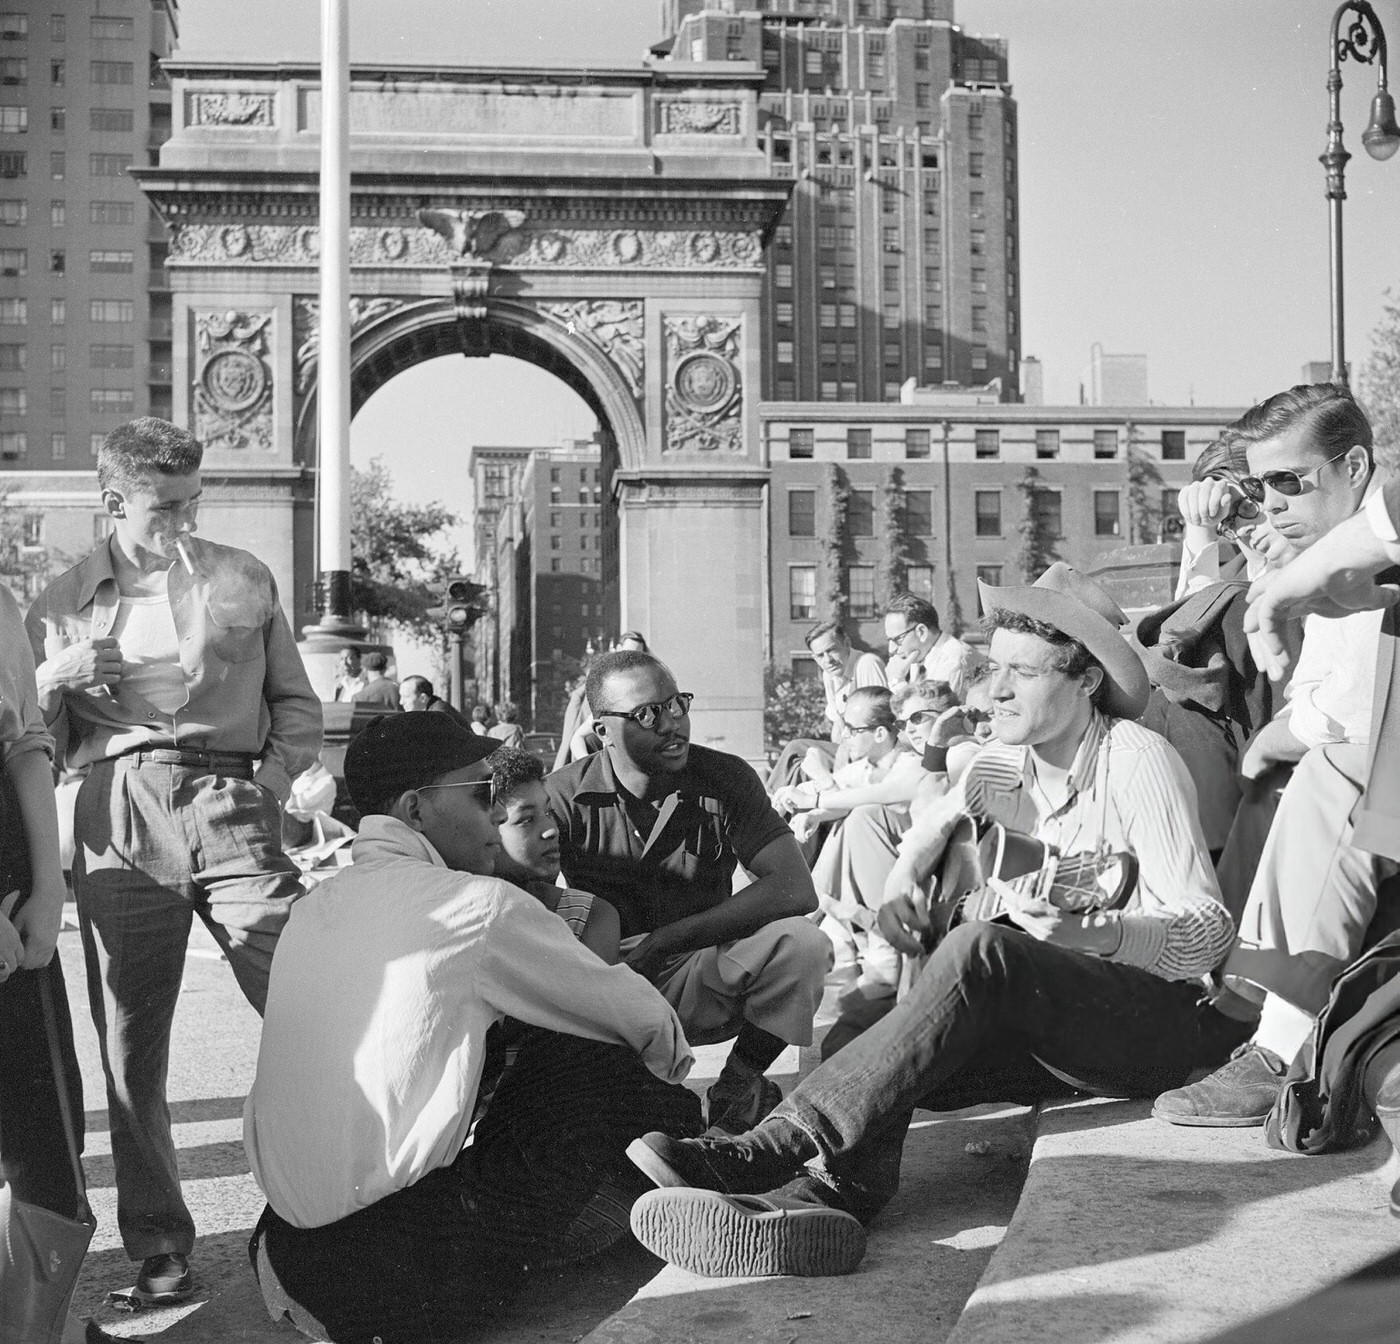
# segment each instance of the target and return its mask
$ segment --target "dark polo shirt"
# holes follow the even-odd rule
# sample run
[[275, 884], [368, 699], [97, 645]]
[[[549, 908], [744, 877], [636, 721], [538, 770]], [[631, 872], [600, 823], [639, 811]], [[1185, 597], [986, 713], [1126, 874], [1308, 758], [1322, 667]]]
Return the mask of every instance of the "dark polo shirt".
[[622, 938], [649, 932], [683, 917], [714, 907], [729, 897], [736, 865], [746, 865], [772, 841], [792, 833], [773, 809], [757, 774], [739, 757], [692, 744], [685, 769], [675, 777], [674, 790], [655, 807], [631, 798], [618, 784], [607, 751], [593, 754], [546, 777], [544, 784], [560, 830], [561, 865], [567, 884], [608, 900], [619, 912]]

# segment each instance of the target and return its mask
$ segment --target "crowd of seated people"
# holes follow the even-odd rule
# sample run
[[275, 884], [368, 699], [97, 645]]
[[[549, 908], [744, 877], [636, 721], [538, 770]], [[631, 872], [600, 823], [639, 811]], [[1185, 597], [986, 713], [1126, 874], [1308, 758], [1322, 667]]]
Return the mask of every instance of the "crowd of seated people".
[[[1397, 923], [1387, 893], [1400, 859], [1383, 744], [1400, 737], [1395, 614], [1355, 577], [1400, 559], [1400, 490], [1376, 468], [1367, 417], [1343, 387], [1295, 387], [1251, 409], [1202, 456], [1178, 502], [1187, 527], [1178, 592], [1168, 607], [1129, 618], [1103, 586], [1061, 562], [1025, 585], [980, 586], [980, 639], [961, 639], [920, 596], [896, 593], [883, 616], [887, 658], [859, 649], [840, 622], [817, 624], [806, 639], [821, 674], [827, 736], [795, 740], [765, 780], [742, 758], [691, 742], [691, 693], [637, 635], [590, 662], [555, 769], [520, 749], [517, 714], [451, 715], [420, 677], [404, 681], [403, 706], [364, 725], [347, 750], [345, 780], [362, 821], [353, 839], [319, 832], [316, 707], [270, 586], [237, 660], [222, 627], [200, 626], [205, 662], [183, 672], [148, 611], [191, 587], [217, 587], [226, 550], [149, 521], [161, 501], [193, 510], [198, 446], [154, 421], [104, 452], [104, 499], [118, 529], [35, 604], [16, 679], [23, 800], [39, 794], [52, 731], [69, 754], [87, 752], [78, 897], [99, 1031], [133, 1008], [113, 966], [132, 959], [165, 996], [143, 1030], [148, 1050], [165, 1050], [184, 940], [195, 912], [216, 932], [265, 1027], [243, 1124], [249, 1164], [267, 1199], [251, 1248], [265, 1303], [312, 1336], [350, 1342], [454, 1338], [488, 1322], [538, 1267], [587, 1257], [630, 1231], [665, 1259], [707, 1274], [841, 1273], [860, 1264], [870, 1225], [898, 1188], [902, 1145], [914, 1111], [1087, 1093], [1144, 1098], [1168, 1124], [1249, 1128], [1265, 1123], [1342, 970]], [[144, 1301], [175, 1301], [192, 1293], [194, 1226], [175, 1177], [141, 1167], [138, 1139], [168, 1132], [158, 1078], [138, 1087], [118, 1032], [106, 1057], [123, 1237]], [[145, 807], [166, 887], [158, 944], [128, 945], [111, 793]], [[55, 899], [48, 820], [26, 802], [44, 920], [0, 918], [0, 990], [51, 959]], [[214, 810], [216, 775], [237, 796], [242, 866], [232, 876], [172, 847], [181, 811]], [[786, 1093], [772, 1075], [784, 1050], [810, 1045], [825, 992], [837, 1007], [816, 1068]], [[185, 699], [209, 719], [205, 747], [153, 736], [147, 709]], [[315, 885], [287, 857], [278, 823], [335, 850]], [[695, 1045], [725, 1042], [725, 1060], [704, 1095], [683, 1086]], [[347, 666], [339, 693], [363, 701], [385, 668]], [[237, 703], [214, 699], [213, 684], [250, 662]], [[278, 677], [289, 689], [268, 730], [263, 696]], [[22, 1116], [0, 1141], [42, 1147]], [[16, 1016], [9, 1035], [32, 1040], [34, 1023]], [[152, 643], [138, 676], [129, 648]]]

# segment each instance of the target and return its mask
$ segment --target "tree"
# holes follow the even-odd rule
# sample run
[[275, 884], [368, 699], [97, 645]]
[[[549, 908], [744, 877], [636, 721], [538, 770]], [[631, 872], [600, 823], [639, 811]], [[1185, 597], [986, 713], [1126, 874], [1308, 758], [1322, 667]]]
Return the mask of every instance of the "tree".
[[1400, 301], [1391, 290], [1387, 290], [1383, 315], [1372, 334], [1371, 352], [1361, 372], [1358, 391], [1373, 428], [1376, 460], [1389, 471], [1400, 469]]
[[430, 640], [438, 633], [426, 612], [439, 599], [434, 587], [462, 567], [457, 552], [440, 537], [460, 519], [440, 503], [420, 505], [406, 504], [394, 497], [390, 473], [377, 456], [364, 471], [351, 468], [352, 603], [369, 626], [395, 626]]
[[1043, 511], [1040, 506], [1040, 497], [1044, 492], [1038, 469], [1032, 465], [1028, 465], [1024, 474], [1016, 483], [1016, 488], [1022, 495], [1023, 506], [1021, 515], [1016, 525], [1017, 546], [1011, 557], [1012, 564], [1026, 584], [1032, 583], [1059, 557], [1054, 545], [1055, 539], [1049, 532]]
[[68, 558], [33, 539], [34, 535], [30, 530], [29, 516], [33, 511], [16, 506], [7, 493], [0, 493], [0, 584], [8, 588], [22, 608], [35, 596], [46, 580], [70, 563]]
[[764, 719], [765, 742], [768, 749], [776, 750], [795, 738], [827, 739], [831, 726], [825, 717], [825, 692], [819, 678], [797, 676], [790, 671], [781, 671], [770, 666], [765, 669], [765, 696]]
[[906, 514], [906, 498], [902, 471], [897, 467], [891, 467], [882, 493], [880, 530], [883, 534], [884, 544], [880, 553], [881, 564], [877, 578], [877, 602], [882, 609], [906, 586], [909, 545]]
[[1161, 510], [1159, 504], [1163, 482], [1157, 466], [1149, 457], [1130, 442], [1127, 449], [1126, 460], [1129, 533], [1128, 540], [1130, 544], [1147, 544], [1157, 540], [1162, 526]]
[[824, 480], [825, 512], [829, 522], [826, 532], [820, 539], [821, 557], [818, 603], [821, 619], [838, 621], [843, 617], [847, 600], [845, 590], [844, 569], [848, 524], [847, 519], [850, 495], [849, 485], [840, 467], [833, 463], [828, 465]]

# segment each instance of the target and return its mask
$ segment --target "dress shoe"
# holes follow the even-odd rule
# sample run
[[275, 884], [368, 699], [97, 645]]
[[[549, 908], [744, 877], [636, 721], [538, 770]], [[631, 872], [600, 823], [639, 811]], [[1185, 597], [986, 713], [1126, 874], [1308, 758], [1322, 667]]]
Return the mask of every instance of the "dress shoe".
[[144, 1260], [136, 1281], [133, 1295], [143, 1302], [151, 1303], [179, 1301], [189, 1297], [194, 1291], [192, 1275], [185, 1255], [173, 1252], [148, 1257]]
[[1277, 1099], [1287, 1072], [1287, 1066], [1274, 1052], [1252, 1042], [1246, 1042], [1234, 1051], [1228, 1062], [1197, 1083], [1165, 1092], [1157, 1097], [1152, 1110], [1153, 1117], [1178, 1125], [1208, 1127], [1247, 1127], [1263, 1125]]

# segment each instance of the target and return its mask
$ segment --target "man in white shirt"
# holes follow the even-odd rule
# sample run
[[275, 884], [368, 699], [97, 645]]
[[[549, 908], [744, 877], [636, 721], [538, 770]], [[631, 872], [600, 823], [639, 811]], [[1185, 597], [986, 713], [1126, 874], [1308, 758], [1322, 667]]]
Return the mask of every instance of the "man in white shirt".
[[1100, 587], [1057, 564], [1033, 588], [981, 588], [990, 640], [990, 686], [998, 742], [986, 744], [955, 788], [910, 830], [886, 893], [879, 926], [903, 951], [917, 955], [937, 936], [925, 903], [935, 866], [960, 817], [977, 817], [1055, 845], [1066, 855], [1107, 848], [1136, 855], [1140, 876], [1124, 906], [1083, 915], [1023, 893], [1009, 904], [1011, 924], [977, 921], [961, 924], [937, 942], [908, 994], [891, 1013], [814, 1070], [767, 1119], [740, 1136], [695, 1140], [648, 1133], [628, 1153], [657, 1185], [633, 1206], [632, 1229], [649, 1249], [693, 1272], [736, 1275], [849, 1273], [864, 1254], [865, 1227], [897, 1189], [901, 1148], [915, 1105], [941, 1112], [988, 1100], [1029, 1102], [1066, 1092], [1067, 1083], [1117, 1096], [1153, 1095], [1155, 1077], [1184, 1077], [1240, 1039], [1235, 1025], [1200, 1003], [1199, 978], [1229, 947], [1233, 925], [1221, 904], [1185, 766], [1166, 740], [1134, 723], [1150, 692], [1144, 668], [1104, 612], [1117, 608]]
[[[1398, 865], [1353, 843], [1352, 817], [1364, 790], [1368, 763], [1372, 694], [1381, 624], [1380, 611], [1362, 611], [1336, 617], [1309, 615], [1286, 709], [1257, 734], [1243, 758], [1241, 772], [1257, 780], [1273, 765], [1297, 763], [1281, 795], [1248, 888], [1235, 945], [1224, 965], [1217, 1007], [1242, 1021], [1258, 1020], [1254, 1036], [1229, 1063], [1198, 1083], [1163, 1094], [1153, 1109], [1158, 1118], [1181, 1125], [1238, 1127], [1264, 1124], [1290, 1063], [1325, 1004], [1332, 979], [1358, 954], [1375, 909], [1377, 887]], [[1292, 388], [1255, 407], [1237, 423], [1247, 442], [1251, 474], [1240, 483], [1267, 512], [1275, 529], [1305, 551], [1360, 510], [1375, 487], [1371, 426], [1346, 388], [1322, 384]], [[1221, 863], [1222, 885], [1245, 867], [1234, 862], [1235, 834]], [[1237, 817], [1236, 830], [1249, 820], [1247, 803]]]
[[890, 685], [923, 679], [945, 682], [959, 698], [965, 685], [974, 678], [984, 659], [980, 654], [942, 628], [936, 608], [928, 601], [912, 593], [902, 591], [892, 599], [885, 610], [884, 625], [889, 651], [887, 674]]
[[268, 1308], [320, 1338], [392, 1341], [459, 1338], [520, 1288], [528, 1268], [576, 1258], [590, 1247], [585, 1212], [601, 1185], [622, 1173], [624, 1146], [663, 1115], [693, 1134], [701, 1130], [699, 1100], [680, 1085], [693, 1060], [675, 1013], [649, 983], [626, 967], [607, 965], [576, 940], [565, 923], [525, 891], [490, 876], [500, 842], [488, 757], [500, 744], [444, 716], [419, 713], [377, 718], [352, 741], [346, 755], [346, 784], [363, 818], [352, 865], [307, 895], [292, 911], [273, 965], [257, 1071], [244, 1111], [244, 1141], [251, 1168], [268, 1201], [250, 1247]]

